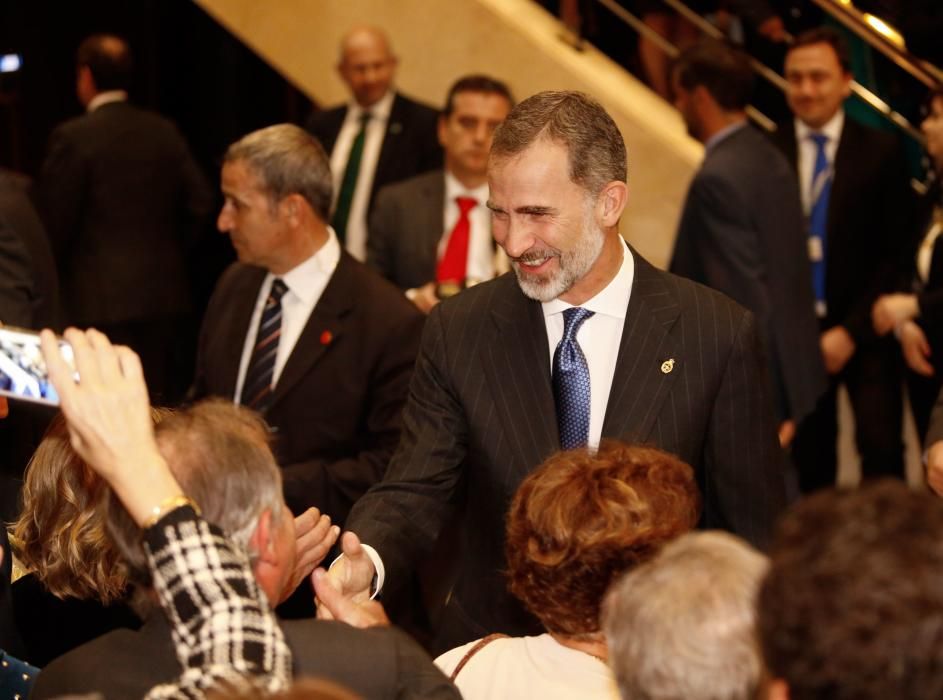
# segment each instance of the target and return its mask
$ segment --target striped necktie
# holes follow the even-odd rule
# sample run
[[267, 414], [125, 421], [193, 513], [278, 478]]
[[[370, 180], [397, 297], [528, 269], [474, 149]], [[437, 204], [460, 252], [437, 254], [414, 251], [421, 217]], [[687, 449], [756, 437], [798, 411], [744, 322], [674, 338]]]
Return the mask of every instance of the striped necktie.
[[281, 327], [282, 314], [281, 299], [288, 289], [282, 279], [274, 278], [260, 320], [256, 340], [245, 377], [241, 394], [240, 403], [261, 413], [265, 413], [273, 399], [273, 377]]

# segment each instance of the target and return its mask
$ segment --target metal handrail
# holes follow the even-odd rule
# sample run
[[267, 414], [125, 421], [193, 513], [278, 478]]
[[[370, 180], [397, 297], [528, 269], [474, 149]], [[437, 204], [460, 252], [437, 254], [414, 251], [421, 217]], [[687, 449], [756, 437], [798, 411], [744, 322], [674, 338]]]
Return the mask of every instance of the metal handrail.
[[[908, 119], [892, 108], [883, 100], [869, 89], [852, 79], [850, 86], [853, 93], [883, 117], [915, 139], [921, 146], [925, 146], [925, 139], [921, 131], [910, 123]], [[721, 38], [724, 34], [716, 27], [678, 0], [663, 0], [663, 2], [672, 8], [696, 26], [703, 32], [715, 38]], [[786, 91], [787, 85], [786, 79], [765, 65], [751, 57], [751, 63], [755, 71], [782, 91]], [[814, 0], [819, 4], [819, 0]]]
[[905, 49], [899, 47], [885, 35], [875, 30], [867, 20], [866, 16], [848, 1], [834, 0], [812, 0], [818, 6], [892, 61], [896, 65], [931, 89], [943, 88], [943, 72], [934, 65], [915, 56]]

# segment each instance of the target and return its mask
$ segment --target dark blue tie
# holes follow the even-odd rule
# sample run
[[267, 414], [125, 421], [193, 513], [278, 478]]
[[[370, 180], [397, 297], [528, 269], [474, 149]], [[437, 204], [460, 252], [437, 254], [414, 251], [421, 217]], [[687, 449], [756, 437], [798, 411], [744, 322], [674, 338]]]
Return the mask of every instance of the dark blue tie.
[[576, 339], [579, 328], [594, 312], [580, 307], [573, 307], [564, 311], [564, 329], [563, 336], [555, 350], [553, 360], [553, 386], [561, 449], [569, 449], [587, 446], [589, 436], [590, 402], [590, 378], [589, 369], [584, 355]]
[[244, 381], [240, 401], [244, 405], [264, 413], [272, 401], [273, 376], [281, 328], [282, 309], [281, 300], [288, 288], [281, 278], [274, 278], [260, 320], [255, 342]]
[[824, 316], [826, 309], [826, 244], [828, 209], [832, 178], [825, 148], [829, 138], [825, 134], [815, 133], [808, 136], [816, 145], [816, 157], [811, 185], [809, 221], [810, 250], [816, 250], [818, 254], [817, 259], [812, 258], [813, 281], [817, 311], [820, 316]]

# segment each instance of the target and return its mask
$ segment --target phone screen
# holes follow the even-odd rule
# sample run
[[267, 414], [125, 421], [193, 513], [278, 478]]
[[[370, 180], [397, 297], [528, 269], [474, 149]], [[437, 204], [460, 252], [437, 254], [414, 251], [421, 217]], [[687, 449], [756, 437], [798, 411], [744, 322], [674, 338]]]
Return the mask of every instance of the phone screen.
[[[11, 398], [52, 405], [59, 405], [59, 397], [49, 381], [46, 366], [41, 352], [39, 334], [33, 331], [3, 326], [0, 330], [0, 394]], [[59, 340], [63, 356], [69, 364], [74, 366], [71, 346], [65, 340]]]

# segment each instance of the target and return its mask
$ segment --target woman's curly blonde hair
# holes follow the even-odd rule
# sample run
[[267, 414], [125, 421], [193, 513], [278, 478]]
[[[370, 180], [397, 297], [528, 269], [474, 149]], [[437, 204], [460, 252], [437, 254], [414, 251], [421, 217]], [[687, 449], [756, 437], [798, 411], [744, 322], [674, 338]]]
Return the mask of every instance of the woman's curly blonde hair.
[[[51, 593], [60, 598], [96, 599], [107, 605], [125, 596], [128, 583], [127, 567], [114, 547], [105, 527], [105, 516], [109, 490], [104, 481], [79, 457], [71, 446], [65, 420], [61, 414], [55, 417], [26, 469], [22, 493], [23, 507], [19, 518], [12, 526], [12, 543], [17, 556], [25, 568], [36, 576]], [[167, 413], [166, 409], [154, 409], [152, 413], [155, 424]]]

